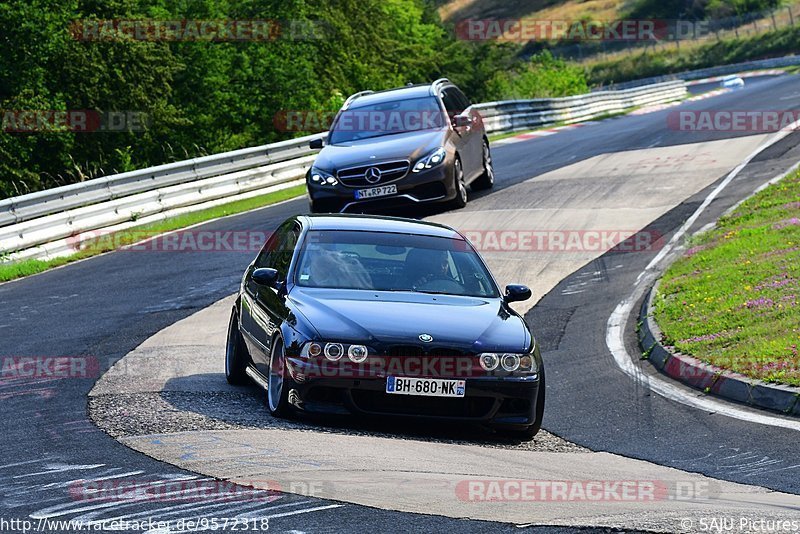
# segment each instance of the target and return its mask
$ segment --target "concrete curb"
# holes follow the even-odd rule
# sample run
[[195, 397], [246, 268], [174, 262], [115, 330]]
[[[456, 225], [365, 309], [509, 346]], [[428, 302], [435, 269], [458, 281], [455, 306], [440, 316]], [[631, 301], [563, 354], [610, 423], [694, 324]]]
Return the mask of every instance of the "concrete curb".
[[690, 356], [676, 352], [661, 344], [662, 333], [649, 312], [659, 283], [658, 280], [645, 296], [640, 309], [637, 333], [640, 346], [647, 360], [661, 372], [674, 379], [703, 392], [752, 406], [793, 415], [800, 416], [800, 388], [781, 385], [771, 384], [712, 366]]

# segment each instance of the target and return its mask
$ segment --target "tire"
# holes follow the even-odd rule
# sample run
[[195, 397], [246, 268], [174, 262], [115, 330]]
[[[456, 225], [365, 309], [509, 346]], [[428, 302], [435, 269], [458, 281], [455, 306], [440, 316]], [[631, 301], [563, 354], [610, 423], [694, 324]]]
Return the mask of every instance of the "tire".
[[483, 144], [483, 159], [484, 173], [470, 185], [475, 190], [484, 190], [491, 189], [494, 184], [494, 179], [493, 162], [491, 157], [491, 153], [488, 141], [484, 139]]
[[267, 395], [267, 407], [272, 416], [283, 418], [292, 415], [292, 408], [288, 400], [290, 387], [290, 382], [286, 374], [285, 353], [285, 349], [283, 341], [281, 337], [276, 337], [272, 345], [269, 365]]
[[225, 358], [225, 375], [228, 383], [234, 385], [244, 385], [249, 383], [249, 378], [245, 371], [249, 362], [249, 355], [245, 344], [238, 327], [238, 314], [235, 307], [232, 311], [228, 329]]
[[465, 207], [467, 203], [467, 187], [464, 178], [463, 168], [460, 160], [456, 157], [453, 168], [454, 182], [456, 193], [455, 197], [451, 202], [451, 209], [460, 209]]

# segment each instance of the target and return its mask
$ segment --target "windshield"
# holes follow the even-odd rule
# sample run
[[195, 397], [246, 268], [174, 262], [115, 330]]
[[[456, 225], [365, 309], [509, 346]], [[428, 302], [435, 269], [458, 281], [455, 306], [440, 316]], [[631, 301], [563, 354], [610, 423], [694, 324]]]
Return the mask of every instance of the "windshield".
[[391, 101], [356, 107], [351, 107], [339, 114], [329, 134], [329, 144], [338, 144], [363, 139], [414, 131], [440, 129], [445, 125], [444, 114], [435, 96]]
[[407, 291], [480, 297], [499, 297], [498, 291], [486, 268], [472, 247], [465, 240], [382, 232], [325, 230], [327, 231], [309, 231], [304, 242], [295, 276], [296, 285], [307, 287], [371, 290], [378, 291]]

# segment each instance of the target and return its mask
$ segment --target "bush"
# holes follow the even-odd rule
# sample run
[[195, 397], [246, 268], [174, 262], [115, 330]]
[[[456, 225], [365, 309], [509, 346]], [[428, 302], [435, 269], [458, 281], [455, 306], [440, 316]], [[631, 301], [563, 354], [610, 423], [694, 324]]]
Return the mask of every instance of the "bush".
[[779, 56], [795, 53], [800, 47], [800, 34], [794, 27], [790, 27], [747, 38], [733, 39], [725, 39], [688, 50], [667, 49], [654, 52], [644, 52], [610, 61], [599, 62], [589, 68], [588, 79], [591, 84], [606, 84], [715, 66]]
[[[278, 141], [306, 133], [281, 131], [272, 120], [283, 111], [336, 111], [347, 95], [365, 89], [378, 90], [447, 76], [460, 85], [474, 101], [523, 95], [563, 94], [585, 88], [570, 69], [550, 58], [539, 58], [511, 77], [496, 74], [514, 64], [515, 47], [458, 41], [441, 22], [433, 4], [424, 0], [123, 0], [66, 0], [54, 4], [46, 0], [14, 0], [0, 5], [0, 110], [65, 110], [132, 111], [150, 117], [145, 131], [82, 133], [67, 131], [16, 133], [0, 130], [0, 198], [100, 176], [202, 155]], [[73, 38], [69, 29], [76, 19], [236, 20], [269, 19], [316, 25], [312, 38], [243, 42], [109, 40], [81, 41]]]
[[488, 96], [492, 99], [520, 99], [558, 97], [589, 92], [584, 71], [582, 67], [554, 58], [548, 50], [535, 55], [527, 62], [509, 71], [503, 70], [496, 72], [488, 82], [487, 89]]

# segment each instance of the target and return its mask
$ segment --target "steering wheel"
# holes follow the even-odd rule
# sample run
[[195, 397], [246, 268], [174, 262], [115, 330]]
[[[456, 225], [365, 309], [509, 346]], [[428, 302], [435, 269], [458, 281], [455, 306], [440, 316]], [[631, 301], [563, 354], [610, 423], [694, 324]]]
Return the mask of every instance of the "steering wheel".
[[415, 289], [423, 291], [432, 291], [444, 293], [461, 294], [464, 292], [464, 288], [457, 282], [450, 278], [438, 277], [433, 279], [429, 280], [418, 286], [415, 286]]

